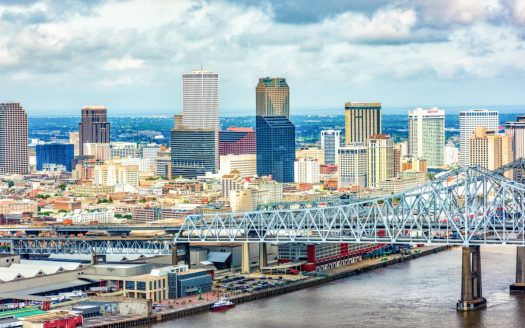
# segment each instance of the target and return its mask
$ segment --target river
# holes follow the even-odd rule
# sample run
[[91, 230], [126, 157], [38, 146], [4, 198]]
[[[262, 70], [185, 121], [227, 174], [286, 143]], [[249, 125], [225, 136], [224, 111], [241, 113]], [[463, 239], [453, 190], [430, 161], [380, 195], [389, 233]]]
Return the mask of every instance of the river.
[[457, 248], [348, 278], [315, 287], [284, 295], [246, 303], [226, 312], [216, 313], [211, 312], [157, 324], [154, 328], [213, 327], [221, 328], [230, 327], [446, 327], [525, 327], [525, 297], [509, 296], [508, 287], [515, 279], [515, 247], [481, 247], [483, 294], [487, 299], [487, 308], [480, 311], [461, 313], [454, 309], [460, 293], [461, 249]]

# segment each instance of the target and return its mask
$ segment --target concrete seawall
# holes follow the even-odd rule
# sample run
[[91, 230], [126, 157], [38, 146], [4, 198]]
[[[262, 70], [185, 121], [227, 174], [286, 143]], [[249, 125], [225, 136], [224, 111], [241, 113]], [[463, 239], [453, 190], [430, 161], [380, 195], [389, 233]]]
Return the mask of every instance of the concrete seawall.
[[[398, 256], [381, 262], [355, 267], [350, 266], [346, 267], [342, 267], [334, 270], [324, 277], [317, 277], [311, 280], [301, 281], [285, 286], [262, 291], [256, 293], [246, 294], [231, 297], [232, 302], [239, 304], [255, 300], [286, 294], [303, 289], [321, 285], [336, 280], [356, 275], [389, 266], [398, 263], [404, 262], [424, 256], [440, 252], [448, 249], [448, 246], [440, 246], [423, 250], [419, 253], [415, 253], [405, 256]], [[133, 327], [149, 325], [159, 322], [175, 319], [208, 311], [211, 305], [210, 303], [189, 308], [181, 309], [170, 312], [161, 313], [137, 319], [136, 318], [128, 320], [89, 326], [89, 327], [106, 328], [116, 328]]]

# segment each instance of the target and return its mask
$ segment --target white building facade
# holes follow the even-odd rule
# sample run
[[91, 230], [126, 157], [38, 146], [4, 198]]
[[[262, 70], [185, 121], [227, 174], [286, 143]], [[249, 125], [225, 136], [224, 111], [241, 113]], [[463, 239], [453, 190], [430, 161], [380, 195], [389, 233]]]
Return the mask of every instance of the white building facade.
[[429, 109], [416, 108], [416, 109], [409, 111], [409, 155], [419, 159], [422, 158], [426, 160], [429, 167], [444, 167], [445, 128], [445, 111], [438, 108], [434, 107]]
[[338, 168], [338, 188], [347, 188], [355, 186], [358, 186], [362, 188], [366, 187], [367, 183], [367, 174], [368, 170], [367, 157], [367, 147], [361, 143], [355, 143], [342, 147], [340, 147], [338, 151], [338, 160], [337, 164]]
[[318, 184], [320, 181], [320, 162], [313, 160], [302, 159], [294, 162], [294, 182], [299, 183]]
[[460, 112], [460, 146], [459, 161], [461, 165], [466, 165], [468, 161], [469, 156], [468, 141], [474, 131], [478, 127], [484, 127], [487, 132], [498, 132], [499, 128], [499, 118], [498, 111], [483, 109], [474, 109]]

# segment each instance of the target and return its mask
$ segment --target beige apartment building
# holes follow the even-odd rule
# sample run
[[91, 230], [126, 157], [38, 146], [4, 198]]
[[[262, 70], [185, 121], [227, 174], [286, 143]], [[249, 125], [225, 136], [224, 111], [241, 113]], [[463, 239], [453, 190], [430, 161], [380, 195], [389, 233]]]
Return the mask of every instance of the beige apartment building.
[[489, 131], [489, 133], [485, 127], [477, 127], [469, 138], [467, 143], [469, 151], [468, 165], [478, 165], [490, 170], [494, 170], [505, 164], [509, 163], [513, 160], [512, 143], [512, 137], [507, 135], [499, 134]]

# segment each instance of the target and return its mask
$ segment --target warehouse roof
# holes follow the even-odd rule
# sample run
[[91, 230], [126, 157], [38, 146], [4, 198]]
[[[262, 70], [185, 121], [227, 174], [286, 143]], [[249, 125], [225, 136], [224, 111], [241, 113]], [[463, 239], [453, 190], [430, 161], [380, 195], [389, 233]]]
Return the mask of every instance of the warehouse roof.
[[226, 262], [231, 255], [231, 253], [229, 252], [211, 252], [208, 254], [208, 258], [207, 260], [211, 262], [221, 263]]

